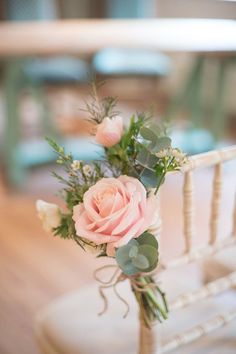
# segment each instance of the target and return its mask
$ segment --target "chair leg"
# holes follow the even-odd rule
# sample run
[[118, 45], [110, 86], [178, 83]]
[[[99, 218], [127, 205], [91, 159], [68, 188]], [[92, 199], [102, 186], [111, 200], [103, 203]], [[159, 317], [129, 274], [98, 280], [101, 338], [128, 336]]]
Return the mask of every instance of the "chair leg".
[[189, 105], [191, 116], [190, 118], [192, 122], [194, 127], [198, 128], [202, 128], [204, 124], [203, 119], [203, 91], [202, 93], [203, 88], [204, 66], [204, 57], [199, 57], [196, 64], [194, 80], [192, 89], [189, 93], [187, 102]]
[[35, 99], [39, 106], [40, 114], [40, 118], [42, 125], [42, 130], [44, 135], [46, 136], [59, 138], [59, 134], [54, 124], [53, 124], [51, 112], [49, 103], [47, 97], [45, 93], [45, 87], [43, 83], [39, 82], [34, 82], [30, 81], [30, 87], [33, 95]]
[[[166, 111], [165, 117], [164, 118], [168, 121], [172, 119], [175, 115], [177, 113], [185, 107], [191, 104], [189, 103], [194, 101], [193, 100], [192, 98], [196, 90], [195, 86], [201, 86], [201, 80], [198, 78], [202, 71], [204, 58], [202, 57], [197, 57], [194, 63], [191, 71], [187, 78], [184, 88], [181, 90], [179, 94], [173, 97]], [[194, 110], [198, 112], [198, 108]], [[198, 107], [200, 106], [198, 102]]]
[[24, 176], [24, 170], [17, 156], [17, 146], [19, 142], [20, 129], [19, 106], [19, 98], [21, 87], [21, 62], [16, 60], [10, 60], [6, 67], [5, 78], [5, 118], [4, 151], [4, 161], [6, 168], [6, 174], [8, 182], [11, 186], [18, 186], [22, 183]]
[[4, 182], [5, 182], [4, 180], [2, 171], [0, 169], [0, 203], [2, 198], [6, 193], [6, 187]]

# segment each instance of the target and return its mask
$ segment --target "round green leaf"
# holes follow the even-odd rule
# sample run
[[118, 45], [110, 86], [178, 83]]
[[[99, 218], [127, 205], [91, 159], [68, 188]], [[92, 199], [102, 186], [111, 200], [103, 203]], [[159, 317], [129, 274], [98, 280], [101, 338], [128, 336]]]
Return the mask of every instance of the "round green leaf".
[[153, 270], [156, 268], [158, 261], [158, 257], [159, 255], [157, 249], [151, 246], [147, 245], [142, 245], [140, 246], [139, 247], [139, 254], [137, 255], [141, 255], [140, 254], [144, 256], [148, 259], [149, 264], [149, 268], [144, 270], [148, 272]]
[[146, 187], [155, 188], [157, 184], [157, 180], [156, 173], [151, 171], [147, 169], [144, 169], [143, 173], [142, 171], [141, 180], [142, 182]]
[[138, 246], [134, 245], [135, 246], [132, 246], [129, 252], [129, 256], [130, 258], [134, 258], [137, 257], [138, 251]]
[[121, 266], [119, 267], [121, 267], [130, 260], [129, 251], [130, 253], [130, 247], [127, 245], [121, 247], [116, 250], [116, 255], [115, 255], [117, 263]]
[[150, 129], [146, 127], [142, 127], [140, 130], [140, 135], [146, 140], [154, 142], [157, 140], [157, 135]]
[[139, 245], [148, 245], [153, 247], [157, 249], [158, 249], [158, 243], [157, 238], [153, 235], [150, 233], [146, 232], [144, 233], [140, 236], [137, 239]]
[[170, 147], [171, 143], [171, 139], [168, 137], [160, 137], [162, 138], [158, 138], [156, 142], [155, 146], [152, 147], [152, 152], [158, 152], [164, 149], [168, 149], [166, 148]]
[[151, 122], [148, 127], [148, 128], [154, 132], [156, 136], [159, 136], [161, 134], [161, 130], [160, 126], [156, 123], [155, 122]]
[[134, 266], [138, 269], [142, 271], [147, 269], [151, 266], [150, 265], [148, 258], [146, 257], [142, 254], [138, 254], [137, 257], [133, 258], [132, 261], [133, 266]]
[[118, 264], [122, 271], [127, 275], [133, 275], [138, 273], [139, 271], [132, 263], [132, 259], [134, 259], [130, 257], [130, 252], [134, 247], [138, 248], [138, 244], [139, 245], [137, 241], [133, 239], [128, 244], [117, 249], [116, 252], [115, 257]]
[[121, 269], [123, 272], [125, 274], [129, 276], [135, 275], [136, 274], [140, 272], [139, 269], [138, 269], [133, 265], [132, 261], [130, 261], [124, 265]]

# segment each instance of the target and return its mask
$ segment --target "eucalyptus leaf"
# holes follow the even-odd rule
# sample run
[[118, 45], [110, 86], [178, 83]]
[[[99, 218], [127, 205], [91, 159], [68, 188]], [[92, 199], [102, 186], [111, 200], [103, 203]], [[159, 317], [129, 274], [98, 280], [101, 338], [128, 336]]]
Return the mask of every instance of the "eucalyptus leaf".
[[116, 258], [117, 262], [121, 267], [130, 261], [130, 257], [129, 254], [131, 247], [128, 245], [124, 245], [126, 246], [119, 247], [116, 251]]
[[140, 236], [137, 238], [137, 242], [138, 240], [139, 245], [148, 245], [153, 247], [157, 249], [158, 251], [158, 243], [157, 238], [153, 235], [150, 233], [146, 232], [144, 233]]
[[150, 266], [149, 260], [146, 256], [142, 254], [138, 254], [137, 257], [133, 258], [132, 261], [133, 266], [140, 270], [141, 271], [143, 271], [149, 268]]
[[158, 263], [158, 259], [159, 255], [157, 249], [151, 246], [147, 245], [141, 245], [139, 248], [139, 255], [141, 254], [147, 258], [149, 262], [149, 268], [145, 270], [147, 271], [151, 271], [155, 269]]
[[131, 258], [135, 258], [138, 254], [138, 246], [134, 245], [135, 246], [132, 246], [129, 252], [129, 257]]
[[131, 260], [122, 267], [121, 266], [121, 270], [123, 271], [123, 273], [129, 276], [135, 275], [136, 274], [140, 272], [140, 270], [134, 266]]
[[146, 169], [142, 172], [141, 179], [142, 183], [148, 188], [155, 188], [157, 184], [157, 180], [156, 173], [147, 169]]
[[158, 138], [155, 144], [155, 146], [152, 145], [152, 152], [155, 152], [156, 153], [164, 149], [166, 149], [170, 147], [171, 145], [171, 139], [168, 137], [160, 137], [162, 138]]
[[126, 246], [127, 246], [127, 245], [131, 247], [134, 246], [138, 246], [139, 244], [137, 240], [138, 239], [131, 239]]
[[142, 165], [147, 165], [149, 158], [150, 153], [147, 149], [143, 148], [142, 148], [137, 155], [136, 160]]
[[136, 158], [137, 162], [142, 166], [152, 171], [154, 171], [154, 168], [158, 162], [158, 158], [155, 155], [148, 151], [148, 149], [143, 147], [141, 151], [138, 154]]
[[139, 245], [137, 241], [133, 239], [128, 244], [118, 248], [116, 251], [115, 257], [118, 264], [122, 271], [127, 275], [133, 275], [139, 272], [140, 271], [136, 268], [134, 266], [132, 263], [132, 259], [134, 259], [130, 257], [130, 251], [131, 251], [133, 247], [138, 247]]
[[154, 142], [156, 141], [158, 137], [157, 136], [152, 130], [147, 127], [145, 127], [143, 126], [140, 130], [140, 134], [144, 139], [149, 141]]
[[160, 135], [162, 130], [161, 130], [160, 126], [156, 123], [155, 122], [151, 122], [148, 126], [148, 127], [151, 131], [155, 133], [156, 136], [159, 136]]

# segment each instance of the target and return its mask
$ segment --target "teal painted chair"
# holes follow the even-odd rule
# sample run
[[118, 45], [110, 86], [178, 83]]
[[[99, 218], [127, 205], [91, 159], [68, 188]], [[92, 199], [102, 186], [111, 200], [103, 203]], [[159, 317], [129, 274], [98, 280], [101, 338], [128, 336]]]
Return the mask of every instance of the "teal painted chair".
[[[5, 96], [5, 112], [6, 119], [5, 130], [4, 153], [4, 162], [8, 183], [13, 186], [19, 186], [24, 180], [26, 168], [39, 163], [47, 162], [51, 156], [48, 150], [39, 145], [37, 149], [30, 143], [21, 144], [21, 123], [19, 111], [19, 102], [21, 94], [25, 90], [29, 91], [37, 102], [39, 106], [42, 129], [44, 135], [58, 137], [59, 133], [53, 123], [51, 117], [50, 109], [45, 90], [46, 84], [62, 84], [66, 83], [75, 84], [86, 82], [88, 78], [90, 67], [86, 62], [79, 58], [65, 57], [17, 59], [11, 58], [5, 63], [5, 74], [4, 78]], [[6, 3], [6, 14], [8, 20], [26, 21], [29, 20], [53, 20], [57, 18], [56, 0], [8, 0]], [[25, 146], [28, 146], [28, 153], [26, 153]]]
[[[224, 56], [213, 54], [208, 56], [203, 54], [197, 56], [182, 88], [180, 88], [179, 93], [172, 98], [166, 110], [165, 119], [172, 122], [180, 113], [187, 112], [189, 124], [193, 127], [182, 132], [182, 138], [178, 132], [178, 140], [184, 141], [188, 141], [190, 145], [186, 146], [184, 142], [185, 150], [191, 153], [197, 153], [207, 151], [215, 148], [225, 136], [227, 124], [227, 111], [226, 106], [227, 84], [227, 80], [230, 70], [235, 63], [235, 57], [231, 55]], [[207, 101], [204, 87], [206, 83], [206, 79], [205, 75], [207, 70], [207, 64], [211, 63], [215, 65], [215, 74], [213, 78], [211, 96], [211, 102]], [[191, 144], [193, 138], [195, 140], [199, 138], [199, 145], [202, 145], [202, 151], [199, 151], [199, 147], [195, 150]]]
[[[171, 69], [171, 62], [168, 56], [158, 52], [150, 50], [144, 50], [129, 48], [106, 48], [99, 51], [94, 57], [92, 61], [93, 68], [95, 72], [104, 78], [109, 77], [132, 77], [130, 76], [141, 77], [157, 78], [167, 76]], [[155, 16], [155, 1], [151, 0], [147, 1], [143, 0], [106, 0], [106, 16], [109, 18], [151, 18]]]

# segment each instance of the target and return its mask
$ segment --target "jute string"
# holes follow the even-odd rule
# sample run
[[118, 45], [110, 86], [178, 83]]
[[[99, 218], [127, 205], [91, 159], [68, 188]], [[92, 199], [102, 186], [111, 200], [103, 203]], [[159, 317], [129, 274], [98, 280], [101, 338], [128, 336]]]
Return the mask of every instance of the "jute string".
[[[105, 293], [105, 290], [110, 288], [113, 289], [115, 294], [120, 301], [124, 304], [126, 308], [125, 312], [123, 316], [124, 318], [128, 315], [130, 308], [129, 304], [123, 296], [118, 292], [117, 285], [122, 281], [129, 280], [132, 288], [137, 292], [147, 292], [151, 288], [156, 288], [156, 283], [150, 283], [146, 286], [142, 283], [137, 280], [137, 277], [128, 276], [123, 273], [118, 266], [114, 265], [104, 265], [94, 271], [94, 278], [98, 281], [99, 285], [99, 292], [104, 303], [103, 310], [98, 314], [100, 315], [104, 314], [108, 308], [108, 300]], [[157, 337], [155, 331], [155, 327], [147, 328], [147, 327], [140, 313], [139, 320], [139, 327], [140, 325], [139, 333], [139, 345], [138, 354], [157, 354]], [[102, 279], [98, 274], [107, 269], [114, 269], [112, 275], [106, 280]], [[148, 273], [148, 275], [156, 274], [156, 270], [152, 272]], [[142, 276], [141, 272], [139, 275]], [[147, 273], [144, 274], [147, 275]]]
[[[125, 312], [123, 316], [125, 318], [128, 314], [130, 309], [129, 304], [123, 296], [118, 292], [117, 285], [121, 282], [126, 280], [130, 280], [131, 288], [138, 293], [147, 292], [151, 288], [156, 288], [156, 283], [150, 283], [146, 286], [138, 281], [136, 277], [128, 276], [123, 273], [117, 265], [106, 265], [99, 268], [94, 271], [94, 277], [98, 282], [100, 284], [99, 288], [99, 292], [104, 303], [104, 306], [102, 310], [99, 314], [100, 315], [104, 314], [108, 308], [108, 301], [105, 292], [106, 289], [112, 288], [115, 294], [120, 301], [124, 304], [126, 308]], [[158, 354], [158, 337], [156, 331], [156, 325], [150, 328], [147, 327], [140, 311], [139, 318], [139, 343], [138, 354]], [[157, 217], [155, 221], [149, 230], [153, 235], [159, 236], [161, 231], [161, 219], [159, 216], [160, 212], [159, 207], [156, 211]], [[100, 276], [100, 273], [106, 269], [114, 269], [114, 271], [110, 277], [110, 278], [104, 281]], [[143, 275], [147, 276], [148, 275], [153, 276], [157, 275], [157, 270], [151, 271], [153, 272], [143, 274], [139, 274], [140, 278]], [[159, 271], [163, 270], [161, 264], [159, 267]], [[154, 194], [154, 189], [150, 191]], [[157, 197], [159, 201], [159, 194]]]

